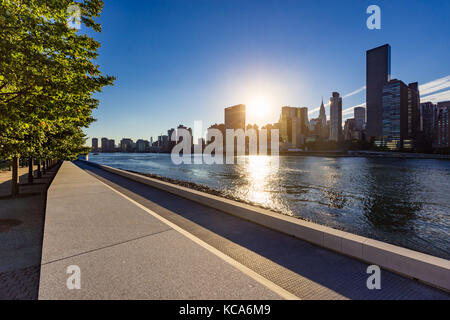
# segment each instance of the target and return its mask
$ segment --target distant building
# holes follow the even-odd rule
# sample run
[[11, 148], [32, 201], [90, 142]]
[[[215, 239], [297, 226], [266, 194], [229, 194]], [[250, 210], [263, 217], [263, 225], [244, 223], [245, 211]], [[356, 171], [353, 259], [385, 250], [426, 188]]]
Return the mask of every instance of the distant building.
[[319, 117], [318, 119], [320, 120], [320, 131], [319, 133], [322, 138], [328, 138], [327, 119], [325, 109], [323, 102], [323, 98], [321, 104], [320, 108]]
[[425, 102], [420, 104], [420, 128], [425, 139], [429, 140], [434, 138], [435, 128], [436, 116], [436, 112], [437, 110], [436, 105], [431, 102]]
[[417, 82], [415, 82], [408, 84], [408, 99], [407, 122], [407, 131], [406, 136], [403, 142], [403, 147], [409, 149], [413, 149], [415, 142], [419, 137], [421, 133], [420, 118], [420, 96]]
[[393, 79], [386, 84], [383, 88], [382, 104], [383, 108], [382, 122], [383, 126], [382, 135], [382, 144], [393, 150], [397, 150], [401, 148], [408, 149], [412, 149], [417, 138], [420, 129], [419, 104], [420, 106], [418, 87], [417, 83], [412, 83], [407, 86], [401, 80]]
[[329, 141], [340, 141], [342, 138], [342, 99], [338, 92], [333, 92], [330, 101], [330, 130]]
[[450, 129], [449, 125], [450, 119], [450, 101], [446, 101], [444, 102], [440, 102], [437, 104], [436, 127], [436, 133], [435, 148], [450, 148]]
[[281, 142], [285, 144], [289, 147], [301, 147], [304, 143], [305, 135], [309, 130], [309, 124], [307, 121], [307, 108], [299, 108], [287, 106], [283, 106], [282, 109], [279, 124], [280, 122], [280, 134]]
[[355, 139], [355, 135], [354, 134], [357, 130], [357, 124], [356, 119], [352, 118], [348, 119], [346, 119], [344, 127], [344, 132], [343, 137], [344, 135], [344, 140], [350, 141]]
[[120, 151], [123, 152], [133, 152], [133, 141], [131, 139], [127, 138], [123, 138], [120, 142]]
[[104, 152], [109, 152], [109, 139], [104, 137], [101, 140], [101, 151]]
[[367, 118], [366, 131], [369, 138], [375, 139], [380, 139], [383, 133], [383, 123], [382, 125], [383, 107], [382, 102], [383, 86], [390, 81], [391, 65], [391, 49], [390, 45], [386, 44], [385, 45], [366, 51], [366, 96]]
[[97, 152], [99, 151], [98, 144], [98, 138], [92, 138], [92, 150], [93, 152]]
[[240, 104], [231, 107], [225, 108], [225, 128], [228, 129], [241, 129], [245, 130], [246, 120], [246, 107], [244, 104]]
[[139, 153], [148, 152], [150, 149], [150, 145], [149, 141], [143, 140], [144, 139], [140, 139], [136, 141], [136, 152], [141, 152]]
[[117, 151], [115, 149], [115, 141], [114, 139], [110, 139], [109, 141], [108, 139], [108, 152], [113, 152]]
[[362, 107], [355, 107], [354, 110], [354, 117], [356, 124], [356, 130], [357, 130], [361, 131], [365, 129], [366, 123], [366, 108]]

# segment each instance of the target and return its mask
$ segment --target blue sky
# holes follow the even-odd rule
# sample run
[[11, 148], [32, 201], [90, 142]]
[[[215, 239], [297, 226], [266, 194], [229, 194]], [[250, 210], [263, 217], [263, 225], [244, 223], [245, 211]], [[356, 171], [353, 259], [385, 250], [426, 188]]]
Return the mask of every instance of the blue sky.
[[[242, 102], [251, 106], [247, 122], [276, 122], [282, 105], [313, 108], [319, 107], [322, 95], [326, 104], [333, 90], [345, 95], [365, 86], [365, 50], [387, 43], [392, 47], [392, 77], [408, 82], [418, 81], [421, 85], [441, 78], [437, 99], [447, 98], [446, 84], [450, 79], [444, 78], [450, 75], [450, 1], [336, 1], [306, 0], [302, 1], [196, 0], [183, 1], [167, 0], [156, 1], [106, 0], [103, 14], [98, 20], [103, 26], [102, 33], [93, 35], [102, 45], [98, 62], [103, 72], [117, 76], [116, 83], [99, 94], [100, 104], [94, 115], [98, 120], [85, 130], [89, 137], [107, 137], [116, 139], [116, 144], [123, 136], [134, 139], [154, 137], [181, 123], [192, 127], [195, 120], [202, 120], [205, 126], [223, 122], [223, 108]], [[366, 9], [371, 3], [381, 7], [381, 30], [369, 30], [366, 26]], [[365, 90], [343, 100], [343, 109], [365, 102]]]

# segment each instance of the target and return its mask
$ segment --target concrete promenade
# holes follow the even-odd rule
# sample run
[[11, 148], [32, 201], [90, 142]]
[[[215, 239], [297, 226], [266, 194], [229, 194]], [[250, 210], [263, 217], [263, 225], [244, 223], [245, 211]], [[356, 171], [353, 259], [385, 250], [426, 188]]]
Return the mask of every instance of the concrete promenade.
[[[448, 294], [420, 283], [382, 270], [380, 290], [370, 290], [366, 288], [367, 264], [313, 245], [208, 207], [85, 164], [65, 162], [60, 169], [48, 192], [39, 293], [39, 299], [131, 299], [135, 298], [152, 299], [274, 299], [285, 298], [316, 299], [450, 299]], [[81, 268], [81, 290], [68, 290], [66, 286], [66, 268], [72, 264]]]

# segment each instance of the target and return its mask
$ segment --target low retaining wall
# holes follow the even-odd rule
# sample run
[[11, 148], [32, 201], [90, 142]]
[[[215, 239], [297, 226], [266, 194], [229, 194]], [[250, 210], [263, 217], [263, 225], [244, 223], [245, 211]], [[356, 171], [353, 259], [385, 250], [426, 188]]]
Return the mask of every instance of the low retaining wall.
[[121, 176], [182, 197], [266, 227], [295, 237], [334, 251], [375, 265], [410, 278], [416, 279], [428, 284], [450, 292], [450, 261], [401, 247], [389, 244], [302, 220], [231, 200], [173, 184], [126, 171], [87, 161], [79, 160], [83, 162]]

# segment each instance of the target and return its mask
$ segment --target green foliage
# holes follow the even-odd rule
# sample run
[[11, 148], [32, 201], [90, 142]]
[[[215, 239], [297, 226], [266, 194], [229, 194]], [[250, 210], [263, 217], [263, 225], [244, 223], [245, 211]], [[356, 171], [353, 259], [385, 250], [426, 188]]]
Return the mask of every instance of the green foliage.
[[[114, 77], [102, 75], [95, 61], [100, 44], [85, 34], [77, 34], [77, 30], [69, 28], [66, 23], [68, 18], [67, 8], [74, 2], [65, 0], [0, 0], [0, 157], [9, 158], [19, 155], [29, 157], [71, 159], [88, 150], [84, 146], [85, 138], [81, 128], [89, 126], [95, 120], [92, 116], [92, 110], [98, 106], [98, 100], [93, 98], [94, 94], [101, 91], [104, 86], [113, 84]], [[86, 0], [78, 3], [81, 10], [81, 18], [84, 28], [90, 28], [97, 32], [101, 31], [101, 26], [93, 20], [100, 15], [104, 3], [99, 0]]]

